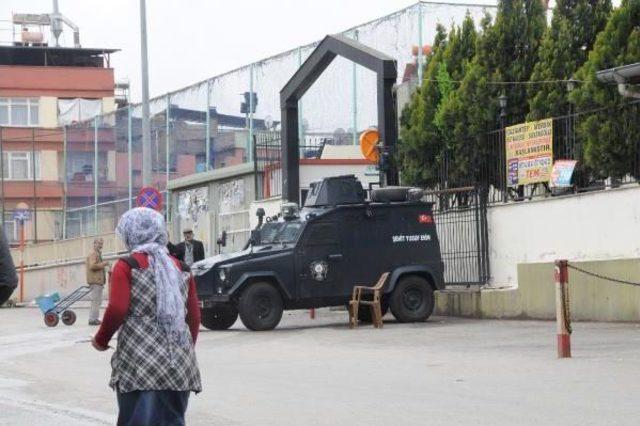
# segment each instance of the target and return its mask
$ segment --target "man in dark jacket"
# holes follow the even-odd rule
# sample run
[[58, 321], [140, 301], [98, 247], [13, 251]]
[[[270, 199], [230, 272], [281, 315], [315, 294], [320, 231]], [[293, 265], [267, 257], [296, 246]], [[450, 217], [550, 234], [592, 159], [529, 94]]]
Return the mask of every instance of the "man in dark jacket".
[[188, 228], [183, 231], [184, 241], [176, 245], [176, 257], [180, 260], [190, 266], [194, 263], [204, 259], [204, 248], [203, 243], [194, 239], [193, 230]]
[[4, 231], [0, 228], [0, 305], [6, 302], [17, 286], [18, 280], [14, 264], [10, 252], [9, 247]]

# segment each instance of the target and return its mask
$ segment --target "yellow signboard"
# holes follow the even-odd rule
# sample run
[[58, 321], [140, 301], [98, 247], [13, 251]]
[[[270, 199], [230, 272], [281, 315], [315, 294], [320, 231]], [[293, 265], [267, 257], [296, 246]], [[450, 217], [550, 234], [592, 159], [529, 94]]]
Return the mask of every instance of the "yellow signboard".
[[524, 185], [550, 181], [553, 159], [553, 123], [552, 119], [539, 120], [541, 121], [529, 122], [505, 128], [506, 156], [506, 168], [507, 186], [513, 186]]

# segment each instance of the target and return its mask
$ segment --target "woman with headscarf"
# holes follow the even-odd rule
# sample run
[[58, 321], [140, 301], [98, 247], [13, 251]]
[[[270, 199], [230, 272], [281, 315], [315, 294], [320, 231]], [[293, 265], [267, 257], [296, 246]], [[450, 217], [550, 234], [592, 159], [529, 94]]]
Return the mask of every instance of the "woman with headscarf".
[[112, 269], [110, 299], [100, 328], [91, 343], [99, 351], [107, 350], [111, 337], [119, 330], [117, 347], [111, 361], [112, 371], [110, 386], [116, 391], [119, 410], [118, 425], [183, 425], [189, 392], [201, 392], [200, 375], [194, 351], [200, 320], [200, 313], [193, 279], [186, 266], [168, 254], [166, 226], [162, 214], [147, 208], [136, 208], [124, 213], [117, 226], [116, 233], [130, 252], [130, 256], [119, 260]]

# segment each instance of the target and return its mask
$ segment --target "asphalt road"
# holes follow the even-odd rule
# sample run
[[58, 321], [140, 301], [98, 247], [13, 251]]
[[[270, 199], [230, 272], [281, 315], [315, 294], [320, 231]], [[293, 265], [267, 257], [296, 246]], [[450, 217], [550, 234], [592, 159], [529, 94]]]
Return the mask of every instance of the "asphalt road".
[[[305, 312], [286, 313], [279, 328], [270, 332], [249, 332], [238, 322], [231, 330], [223, 332], [202, 331], [196, 348], [205, 391], [191, 397], [187, 420], [192, 425], [637, 425], [640, 418], [640, 324], [576, 323], [572, 339], [574, 359], [556, 359], [554, 322], [468, 320], [438, 317], [422, 324], [397, 324], [389, 317], [381, 331], [366, 327], [349, 331], [345, 312], [320, 311], [313, 321]], [[114, 424], [117, 409], [113, 392], [108, 387], [110, 352], [97, 353], [87, 341], [95, 329], [86, 326], [87, 310], [79, 309], [77, 325], [46, 328], [37, 308], [0, 309], [0, 425], [67, 425]]]

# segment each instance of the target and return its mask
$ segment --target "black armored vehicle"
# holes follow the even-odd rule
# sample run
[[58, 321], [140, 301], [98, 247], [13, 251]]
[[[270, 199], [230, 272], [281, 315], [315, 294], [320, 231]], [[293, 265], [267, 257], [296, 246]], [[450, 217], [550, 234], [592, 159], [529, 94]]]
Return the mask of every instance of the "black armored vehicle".
[[[326, 307], [347, 305], [354, 285], [371, 285], [385, 272], [391, 273], [384, 288], [383, 314], [389, 309], [399, 322], [425, 321], [434, 309], [434, 291], [443, 288], [443, 267], [431, 203], [420, 201], [422, 191], [395, 187], [374, 189], [367, 200], [362, 185], [353, 175], [327, 178], [312, 184], [302, 210], [295, 204], [284, 204], [280, 215], [263, 220], [264, 210], [258, 215], [260, 223], [253, 232], [245, 250], [236, 253], [217, 255], [194, 264], [192, 270], [195, 276], [198, 296], [202, 307], [202, 325], [213, 330], [226, 329], [235, 323], [239, 314], [244, 325], [251, 330], [268, 330], [277, 327], [284, 310]], [[370, 310], [361, 309], [361, 320], [370, 320]]]

